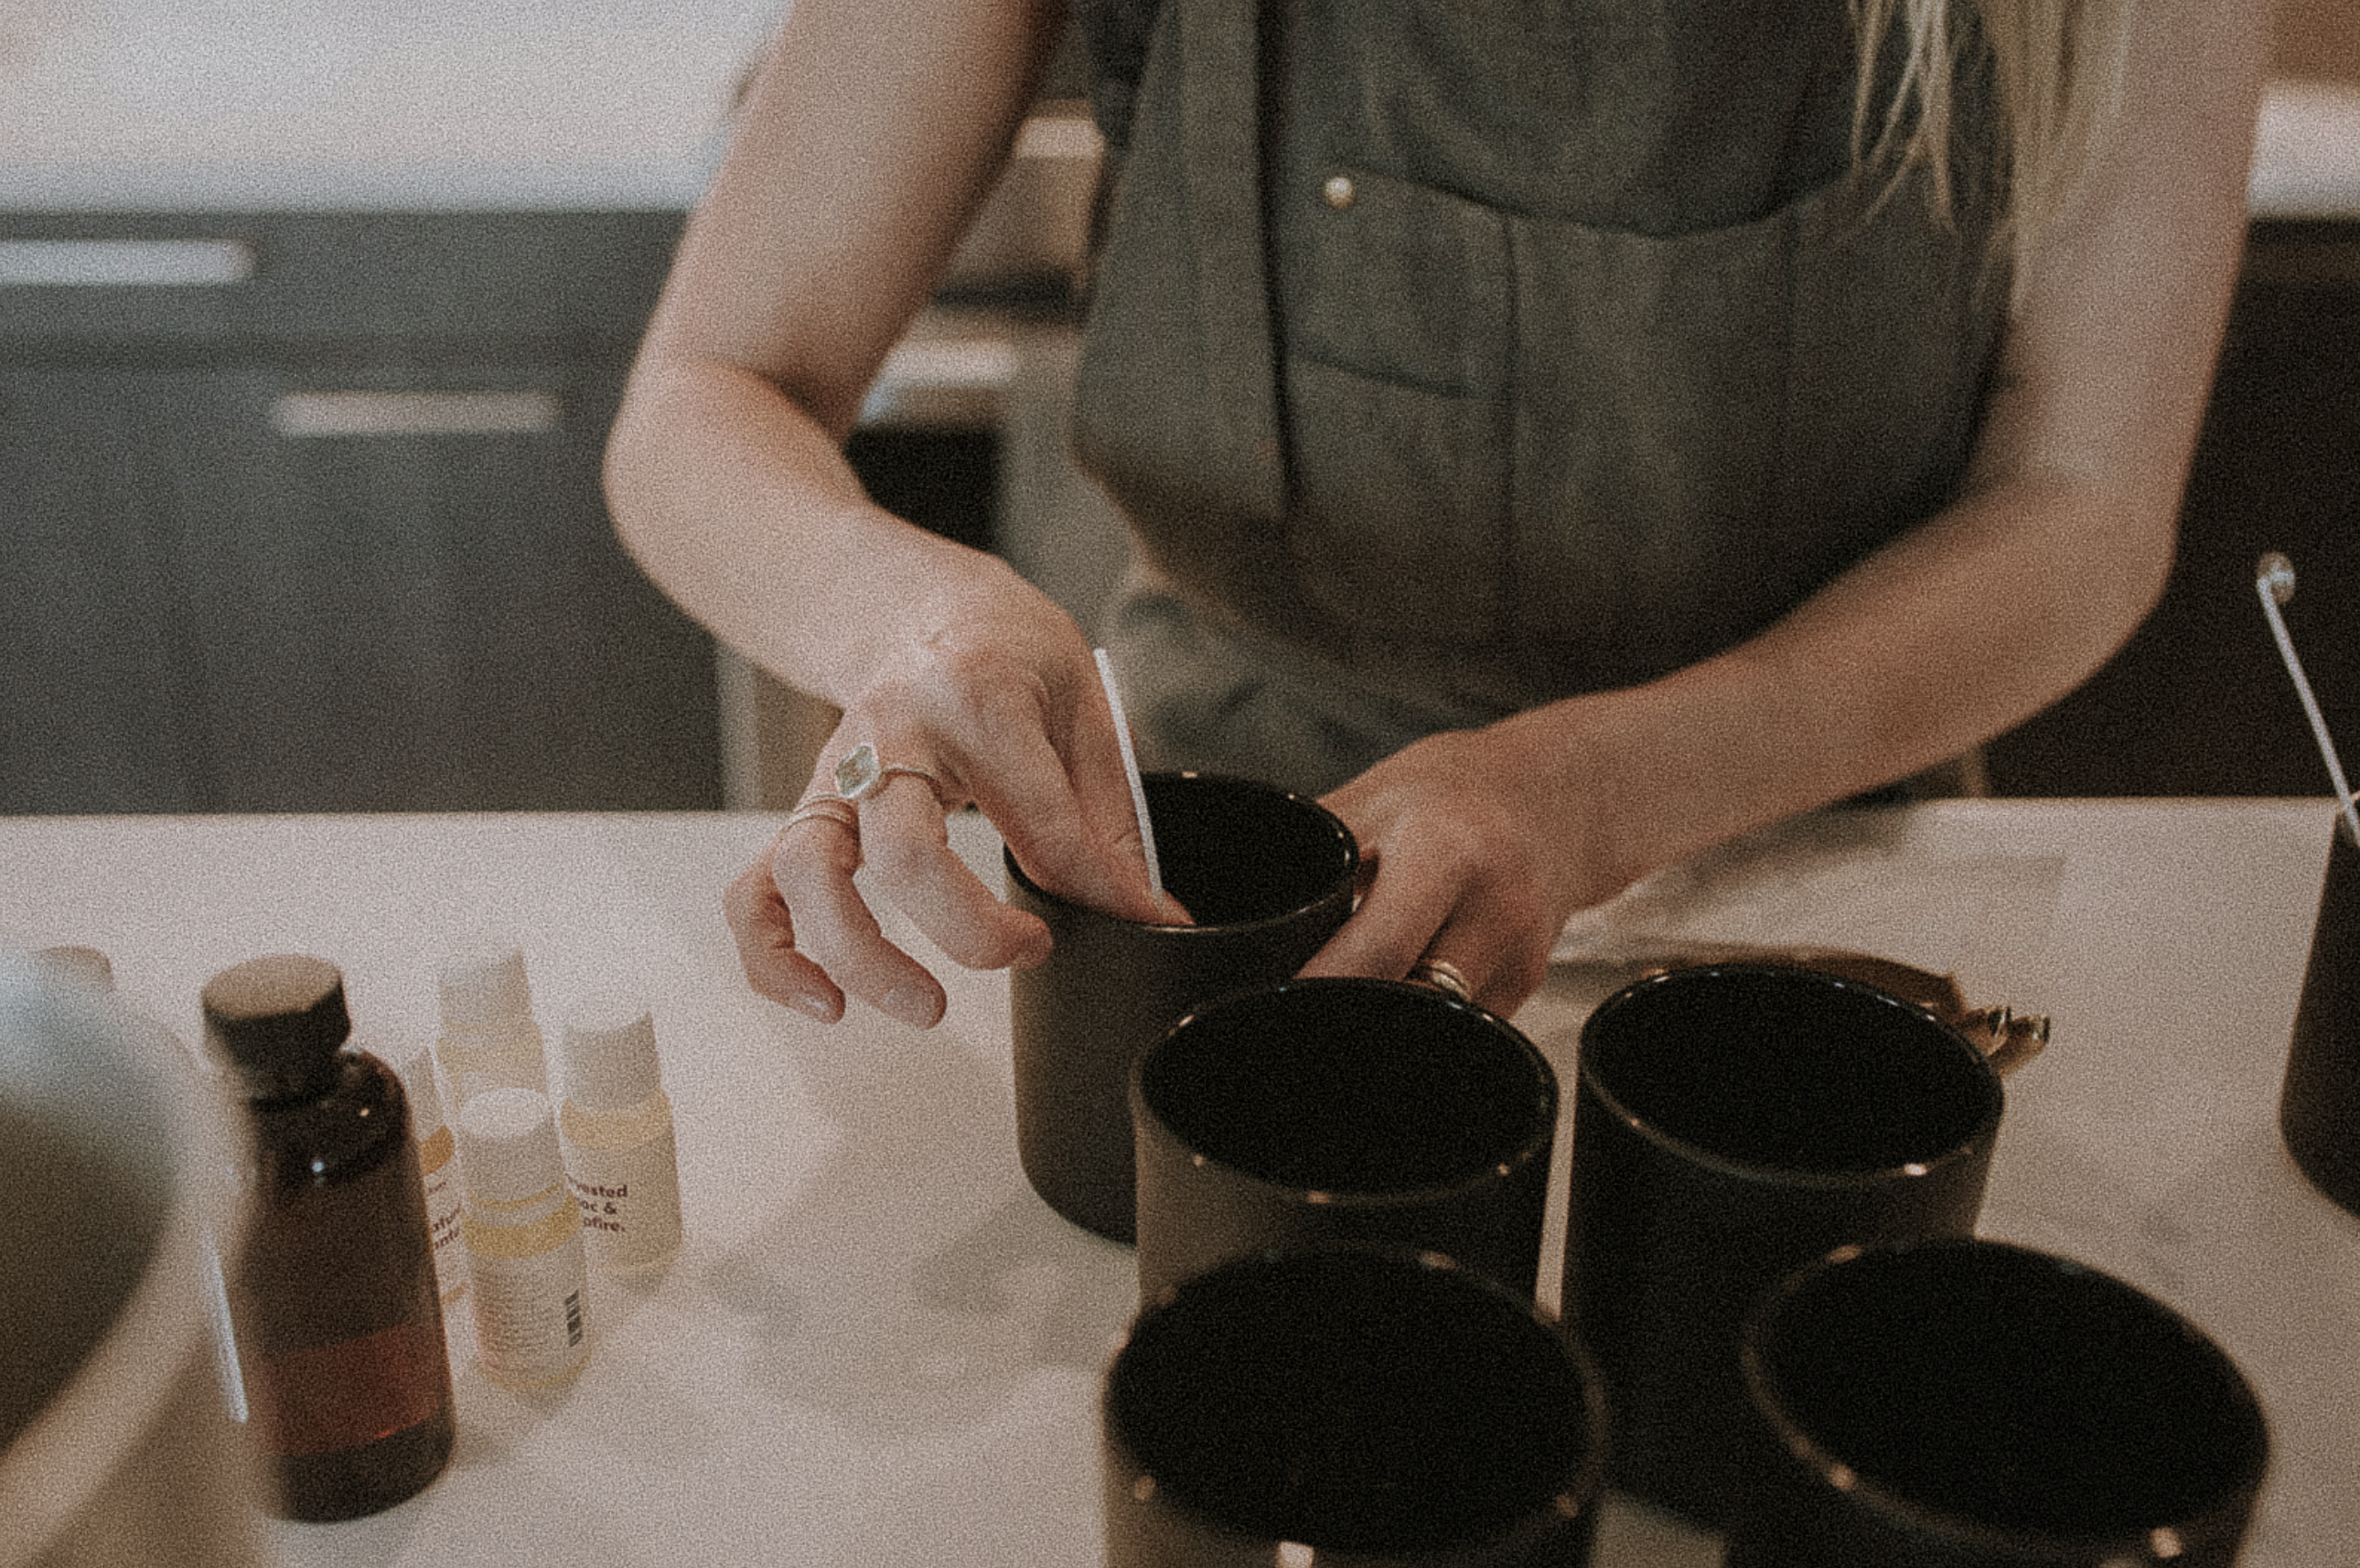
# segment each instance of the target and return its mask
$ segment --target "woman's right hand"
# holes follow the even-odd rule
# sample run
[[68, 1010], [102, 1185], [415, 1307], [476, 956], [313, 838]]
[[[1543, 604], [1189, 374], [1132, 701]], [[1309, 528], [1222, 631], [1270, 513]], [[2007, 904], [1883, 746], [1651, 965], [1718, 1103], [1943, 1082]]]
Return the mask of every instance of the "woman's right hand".
[[724, 903], [752, 988], [825, 1022], [842, 1017], [847, 997], [858, 997], [903, 1023], [924, 1028], [940, 1020], [947, 1000], [937, 978], [885, 936], [868, 897], [890, 903], [950, 960], [974, 970], [1037, 964], [1048, 955], [1049, 933], [1039, 918], [1004, 904], [949, 847], [945, 814], [973, 803], [997, 828], [1029, 877], [1072, 900], [1134, 920], [1185, 920], [1175, 905], [1154, 903], [1112, 717], [1087, 641], [1067, 615], [1000, 561], [959, 551], [918, 605], [881, 609], [898, 622], [818, 759], [805, 800], [835, 795], [837, 762], [864, 743], [884, 765], [922, 770], [924, 778], [892, 772], [847, 806], [807, 816], [781, 831], [726, 892]]
[[939, 800], [920, 780], [895, 773], [856, 804], [857, 823], [806, 818], [783, 832], [726, 895], [748, 978], [762, 992], [831, 1020], [856, 996], [922, 1026], [939, 1019], [945, 1000], [934, 975], [887, 940], [863, 892], [898, 908], [954, 962], [985, 966], [1038, 960], [1047, 945], [1041, 923], [1005, 906], [948, 849], [944, 813], [973, 801], [1043, 885], [1118, 913], [1153, 916], [1119, 751], [1087, 641], [1071, 620], [1005, 564], [914, 528], [872, 504], [843, 455], [869, 387], [922, 309], [1005, 163], [1064, 31], [1060, 0], [912, 0], [888, 9], [859, 0], [795, 0], [739, 111], [727, 152], [690, 219], [609, 439], [606, 487], [619, 537], [651, 579], [719, 638], [767, 671], [841, 707], [846, 717], [819, 760], [810, 792], [832, 794], [835, 765], [858, 745], [939, 780]]

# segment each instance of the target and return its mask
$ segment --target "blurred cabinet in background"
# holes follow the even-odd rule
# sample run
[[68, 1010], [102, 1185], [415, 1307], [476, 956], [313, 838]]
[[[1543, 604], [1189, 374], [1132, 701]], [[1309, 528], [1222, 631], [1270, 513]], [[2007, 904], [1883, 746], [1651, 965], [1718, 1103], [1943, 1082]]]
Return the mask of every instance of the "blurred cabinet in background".
[[680, 807], [721, 804], [712, 642], [644, 579], [615, 543], [598, 486], [599, 457], [628, 362], [677, 237], [678, 212], [135, 215], [36, 214], [0, 217], [0, 812]]

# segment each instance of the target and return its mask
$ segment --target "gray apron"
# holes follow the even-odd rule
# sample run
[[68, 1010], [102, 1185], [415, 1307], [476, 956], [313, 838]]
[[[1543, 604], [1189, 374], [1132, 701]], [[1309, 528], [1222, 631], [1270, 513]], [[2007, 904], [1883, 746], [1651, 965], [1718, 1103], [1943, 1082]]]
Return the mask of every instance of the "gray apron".
[[1323, 790], [1426, 731], [1475, 725], [1541, 702], [1655, 678], [1752, 637], [1957, 493], [2001, 323], [2006, 278], [1988, 262], [1991, 202], [1977, 171], [1983, 96], [1968, 84], [1954, 218], [1937, 218], [1916, 175], [1894, 188], [1848, 172], [1853, 49], [1840, 0], [1160, 0], [1127, 116], [1106, 242], [1096, 260], [1076, 401], [1075, 450], [1127, 515], [1139, 567], [1108, 629], [1147, 749], [1162, 764], [1220, 767]]

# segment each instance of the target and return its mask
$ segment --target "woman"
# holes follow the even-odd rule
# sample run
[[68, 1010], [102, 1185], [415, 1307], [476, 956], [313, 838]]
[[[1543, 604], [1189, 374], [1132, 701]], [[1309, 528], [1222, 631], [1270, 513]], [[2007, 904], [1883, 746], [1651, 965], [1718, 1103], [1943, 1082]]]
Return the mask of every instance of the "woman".
[[[1097, 0], [1098, 107], [1119, 170], [1093, 283], [1076, 443], [1132, 525], [1137, 564], [1110, 638], [1151, 755], [1318, 788], [1357, 836], [1372, 873], [1360, 907], [1310, 973], [1456, 973], [1503, 1014], [1531, 994], [1564, 919], [1652, 871], [1754, 828], [1904, 777], [1968, 750], [2062, 696], [2114, 652], [2159, 595], [2243, 232], [2245, 179], [2267, 28], [2260, 0], [1723, 0], [1630, 8], [1459, 0]], [[858, 802], [798, 814], [726, 898], [752, 985], [825, 1020], [854, 995], [922, 1027], [942, 1014], [940, 983], [883, 938], [851, 879], [858, 867], [958, 964], [1038, 962], [1046, 932], [995, 898], [945, 848], [945, 808], [977, 803], [1036, 880], [1128, 917], [1154, 918], [1112, 729], [1083, 632], [1000, 563], [920, 532], [869, 503], [840, 454], [866, 389], [993, 181], [1064, 21], [1055, 0], [912, 0], [887, 31], [863, 0], [796, 0], [680, 257], [635, 371], [608, 458], [620, 535], [656, 581], [738, 651], [845, 711], [813, 790], [858, 745], [892, 767]]]

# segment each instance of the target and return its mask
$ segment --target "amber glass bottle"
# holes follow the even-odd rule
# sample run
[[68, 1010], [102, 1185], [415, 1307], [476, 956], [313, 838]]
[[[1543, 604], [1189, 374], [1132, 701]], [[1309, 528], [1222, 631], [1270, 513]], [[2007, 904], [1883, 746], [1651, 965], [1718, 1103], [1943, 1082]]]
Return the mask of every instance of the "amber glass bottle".
[[399, 1075], [374, 1056], [344, 1048], [351, 1029], [340, 972], [324, 960], [295, 954], [254, 959], [214, 976], [202, 994], [208, 1041], [240, 1078], [254, 1115], [256, 1154], [249, 1235], [229, 1290], [250, 1427], [275, 1470], [283, 1513], [295, 1519], [331, 1520], [369, 1514], [414, 1495], [443, 1469], [453, 1443], [453, 1396], [421, 1175]]

